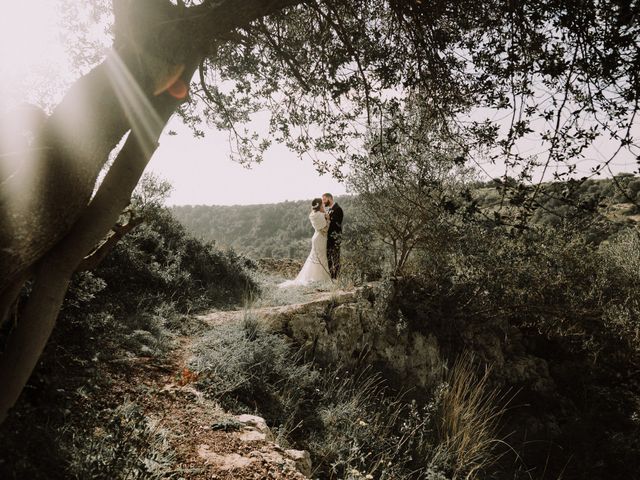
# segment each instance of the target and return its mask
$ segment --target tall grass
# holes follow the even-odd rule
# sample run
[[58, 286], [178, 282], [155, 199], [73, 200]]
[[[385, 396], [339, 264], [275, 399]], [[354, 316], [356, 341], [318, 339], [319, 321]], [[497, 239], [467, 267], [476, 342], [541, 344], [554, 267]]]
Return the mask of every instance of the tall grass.
[[144, 415], [139, 406], [126, 400], [122, 405], [111, 411], [104, 412], [107, 416], [93, 432], [81, 431], [72, 428], [71, 445], [62, 445], [68, 450], [66, 473], [68, 477], [80, 480], [97, 480], [109, 478], [115, 480], [158, 480], [181, 477], [175, 465], [175, 453], [168, 443], [166, 433], [160, 426], [158, 422]]
[[506, 410], [505, 396], [488, 385], [490, 371], [487, 367], [482, 373], [474, 364], [472, 355], [464, 352], [456, 361], [451, 369], [445, 376], [445, 381], [442, 386], [439, 401], [438, 418], [435, 423], [436, 443], [431, 455], [430, 464], [435, 465], [450, 473], [452, 479], [475, 479], [495, 463], [498, 458], [496, 447], [503, 442], [498, 436], [500, 418]]
[[322, 367], [305, 361], [286, 337], [266, 332], [252, 313], [247, 312], [242, 322], [217, 326], [202, 339], [191, 362], [192, 368], [199, 373], [199, 385], [207, 395], [217, 399], [223, 406], [234, 411], [254, 412], [265, 417], [275, 432], [280, 443], [310, 450], [315, 468], [314, 478], [337, 479], [405, 479], [416, 478], [441, 479], [476, 479], [489, 470], [498, 457], [496, 450], [501, 441], [497, 436], [500, 417], [504, 410], [502, 397], [488, 385], [489, 371], [479, 372], [469, 354], [461, 356], [448, 372], [443, 366], [442, 382], [434, 388], [428, 405], [412, 402], [388, 389], [382, 377], [369, 368], [356, 372], [330, 365]]
[[318, 427], [310, 436], [307, 446], [313, 454], [321, 478], [337, 479], [341, 478], [362, 479], [368, 478], [393, 479], [409, 478], [405, 468], [408, 459], [402, 450], [403, 444], [398, 428], [405, 413], [405, 405], [387, 391], [383, 379], [368, 368], [358, 373], [341, 370], [329, 370], [323, 375], [318, 387], [321, 393], [317, 410]]

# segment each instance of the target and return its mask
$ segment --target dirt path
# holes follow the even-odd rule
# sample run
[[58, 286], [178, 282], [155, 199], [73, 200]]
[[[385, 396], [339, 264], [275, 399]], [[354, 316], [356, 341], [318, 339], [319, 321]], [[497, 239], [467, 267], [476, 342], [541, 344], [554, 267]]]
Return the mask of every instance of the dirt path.
[[[141, 359], [130, 369], [127, 381], [121, 384], [118, 395], [134, 397], [137, 403], [143, 406], [148, 416], [158, 421], [160, 427], [166, 431], [168, 440], [177, 457], [177, 464], [182, 477], [190, 480], [213, 479], [297, 479], [310, 478], [299, 471], [310, 473], [310, 459], [301, 452], [284, 450], [274, 443], [271, 433], [261, 419], [235, 416], [231, 413], [223, 411], [215, 401], [207, 398], [196, 389], [196, 375], [188, 369], [188, 362], [196, 339], [192, 336], [181, 336], [176, 339], [176, 346], [165, 365], [154, 364], [152, 360]], [[255, 317], [268, 322], [272, 322], [283, 316], [300, 313], [310, 308], [321, 308], [339, 297], [352, 296], [353, 292], [338, 291], [326, 292], [315, 291], [305, 295], [302, 302], [285, 305], [260, 307], [250, 311]], [[241, 321], [248, 312], [244, 309], [232, 311], [213, 311], [195, 318], [212, 327], [227, 323]], [[139, 393], [142, 385], [145, 393]]]
[[283, 315], [288, 315], [304, 311], [315, 306], [324, 305], [330, 302], [354, 297], [355, 291], [336, 290], [331, 291], [316, 291], [304, 294], [301, 301], [284, 305], [268, 306], [230, 311], [214, 311], [195, 317], [203, 321], [212, 326], [241, 321], [248, 313], [261, 320], [268, 321]]

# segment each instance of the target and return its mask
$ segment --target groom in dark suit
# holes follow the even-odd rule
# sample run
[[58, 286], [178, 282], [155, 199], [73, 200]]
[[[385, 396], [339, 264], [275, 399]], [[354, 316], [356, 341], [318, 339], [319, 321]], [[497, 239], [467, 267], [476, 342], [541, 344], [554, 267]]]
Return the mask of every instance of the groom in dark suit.
[[339, 205], [335, 203], [332, 194], [326, 193], [321, 197], [329, 215], [329, 223], [327, 245], [327, 254], [330, 273], [332, 279], [336, 279], [340, 270], [340, 248], [342, 236], [343, 211]]

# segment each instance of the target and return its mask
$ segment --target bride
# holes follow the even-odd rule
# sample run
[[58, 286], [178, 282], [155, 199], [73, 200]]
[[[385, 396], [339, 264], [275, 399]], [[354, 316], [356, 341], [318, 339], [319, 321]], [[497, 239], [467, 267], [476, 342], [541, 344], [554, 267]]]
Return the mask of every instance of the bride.
[[296, 278], [279, 284], [280, 287], [299, 286], [317, 282], [331, 282], [331, 277], [329, 271], [327, 256], [327, 233], [329, 224], [321, 197], [312, 200], [312, 210], [309, 216], [310, 222], [314, 229], [314, 233], [311, 242], [311, 251], [302, 268]]

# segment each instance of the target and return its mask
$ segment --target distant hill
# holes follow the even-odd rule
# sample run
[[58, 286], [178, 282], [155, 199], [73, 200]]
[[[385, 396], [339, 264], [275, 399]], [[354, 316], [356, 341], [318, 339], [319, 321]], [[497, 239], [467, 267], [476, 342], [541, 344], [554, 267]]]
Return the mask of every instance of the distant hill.
[[[172, 207], [173, 214], [191, 233], [202, 240], [213, 241], [221, 248], [231, 248], [254, 259], [268, 257], [304, 260], [308, 254], [313, 230], [307, 217], [310, 210], [311, 199], [300, 201], [290, 201], [272, 204], [241, 206], [213, 206], [201, 205]], [[554, 226], [559, 224], [563, 217], [571, 217], [574, 211], [570, 205], [584, 205], [585, 209], [597, 208], [603, 217], [614, 221], [618, 226], [612, 225], [611, 233], [620, 227], [640, 221], [640, 211], [632, 202], [640, 203], [640, 178], [630, 174], [621, 174], [616, 177], [617, 184], [611, 179], [591, 179], [578, 184], [558, 182], [545, 184], [544, 192], [537, 197], [542, 206], [533, 214], [532, 221], [538, 224]], [[474, 184], [472, 193], [480, 208], [486, 211], [510, 207], [509, 196], [502, 196], [498, 180]], [[345, 233], [349, 228], [350, 214], [355, 215], [355, 197], [345, 196], [337, 199], [345, 211]]]
[[[252, 258], [269, 257], [303, 259], [307, 257], [310, 247], [310, 241], [313, 231], [308, 219], [310, 209], [311, 199], [307, 200], [289, 201], [273, 204], [238, 206], [213, 206], [201, 205], [172, 207], [173, 214], [192, 234], [201, 239], [215, 242], [220, 248], [231, 248]], [[348, 229], [349, 212], [353, 203], [353, 198], [344, 196], [336, 199], [345, 211], [345, 222]]]

